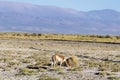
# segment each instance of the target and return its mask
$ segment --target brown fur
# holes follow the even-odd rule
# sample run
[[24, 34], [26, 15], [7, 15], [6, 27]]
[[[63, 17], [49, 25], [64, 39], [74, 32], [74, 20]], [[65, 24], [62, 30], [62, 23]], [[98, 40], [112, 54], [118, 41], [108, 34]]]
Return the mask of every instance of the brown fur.
[[69, 67], [75, 65], [73, 63], [73, 59], [70, 57], [66, 59], [66, 65]]
[[52, 57], [52, 61], [57, 60], [56, 57], [57, 56], [58, 56], [64, 60], [65, 58], [65, 56], [61, 54], [54, 54]]
[[[65, 56], [61, 54], [54, 54], [52, 57], [52, 66], [55, 66], [56, 63], [60, 62], [60, 66], [61, 66], [65, 59]], [[63, 60], [59, 60], [58, 57], [62, 59]]]
[[73, 55], [73, 56], [66, 59], [66, 64], [69, 68], [70, 67], [78, 66], [78, 61], [77, 57]]

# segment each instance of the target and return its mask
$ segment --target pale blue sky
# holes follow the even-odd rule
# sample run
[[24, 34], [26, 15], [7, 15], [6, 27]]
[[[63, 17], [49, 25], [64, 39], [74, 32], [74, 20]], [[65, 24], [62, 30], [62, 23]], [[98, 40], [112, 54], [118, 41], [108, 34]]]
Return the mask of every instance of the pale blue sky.
[[70, 8], [75, 9], [81, 11], [87, 11], [94, 10], [109, 9], [113, 9], [119, 11], [120, 11], [120, 0], [0, 0], [1, 1], [9, 1], [20, 2], [29, 3], [41, 5], [49, 5], [61, 7], [66, 8]]

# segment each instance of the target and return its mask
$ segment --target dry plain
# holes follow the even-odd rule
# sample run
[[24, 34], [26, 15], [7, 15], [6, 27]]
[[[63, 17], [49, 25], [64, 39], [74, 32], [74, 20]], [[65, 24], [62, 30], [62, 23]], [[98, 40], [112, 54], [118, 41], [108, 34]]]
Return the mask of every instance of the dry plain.
[[[67, 41], [44, 40], [21, 39], [0, 39], [0, 80], [120, 80], [120, 44], [118, 43], [115, 44], [111, 43], [103, 43], [87, 42]], [[79, 61], [79, 65], [80, 66], [76, 67], [69, 68], [65, 66], [60, 67], [58, 66], [55, 68], [54, 68], [50, 66], [51, 60], [51, 56], [56, 53], [60, 53], [63, 54], [67, 57], [71, 56], [71, 54], [73, 54], [77, 56]]]

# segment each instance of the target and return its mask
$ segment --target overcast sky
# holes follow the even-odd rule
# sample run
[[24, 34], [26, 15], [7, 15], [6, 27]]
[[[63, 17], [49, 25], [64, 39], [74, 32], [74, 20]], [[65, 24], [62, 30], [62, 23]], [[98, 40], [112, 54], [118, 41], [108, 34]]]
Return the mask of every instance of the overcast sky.
[[40, 5], [49, 5], [61, 7], [66, 8], [70, 8], [75, 9], [81, 11], [87, 11], [94, 10], [109, 9], [113, 9], [119, 11], [120, 11], [120, 0], [0, 0], [1, 1], [10, 1], [19, 2], [30, 3]]

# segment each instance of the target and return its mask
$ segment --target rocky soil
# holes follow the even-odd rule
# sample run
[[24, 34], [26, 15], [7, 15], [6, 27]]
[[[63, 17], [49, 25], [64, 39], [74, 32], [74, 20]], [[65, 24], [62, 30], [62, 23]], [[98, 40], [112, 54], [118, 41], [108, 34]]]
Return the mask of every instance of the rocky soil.
[[[64, 41], [43, 40], [39, 40], [21, 39], [0, 39], [0, 80], [41, 80], [45, 78], [49, 78], [49, 80], [120, 80], [120, 44], [104, 43], [84, 42]], [[66, 57], [70, 57], [72, 53], [73, 54], [77, 56], [79, 61], [79, 66], [77, 67], [73, 67], [69, 68], [65, 66], [60, 67], [59, 65], [54, 68], [50, 66], [51, 62], [51, 56], [56, 53], [60, 53], [66, 56]]]

